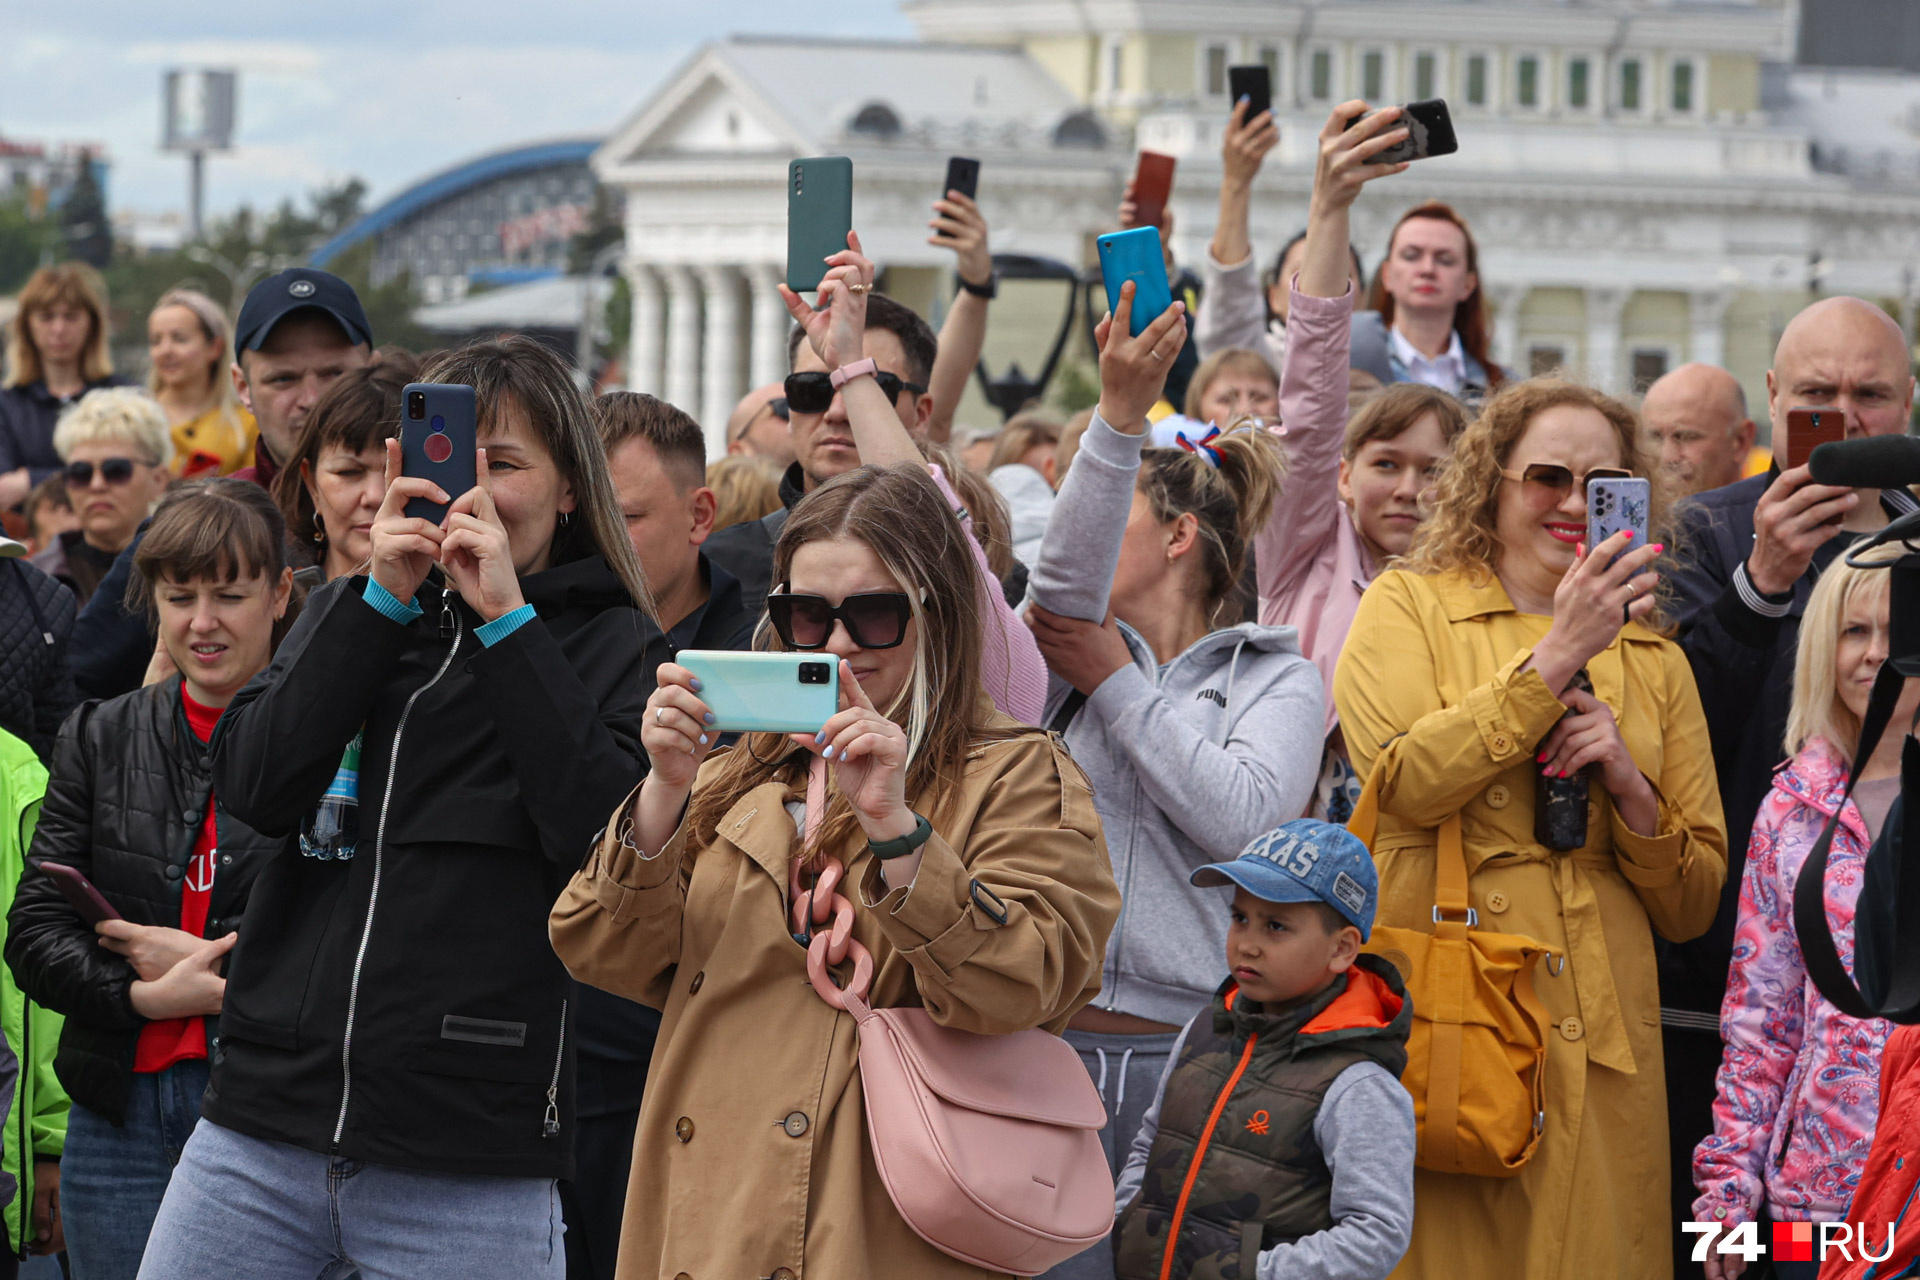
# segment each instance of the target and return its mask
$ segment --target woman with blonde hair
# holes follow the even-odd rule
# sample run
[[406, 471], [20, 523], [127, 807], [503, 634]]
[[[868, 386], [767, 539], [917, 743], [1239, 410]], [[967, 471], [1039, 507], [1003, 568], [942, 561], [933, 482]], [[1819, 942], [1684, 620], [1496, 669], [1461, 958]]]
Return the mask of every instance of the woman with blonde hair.
[[231, 327], [217, 303], [201, 291], [177, 286], [159, 297], [147, 321], [150, 367], [146, 388], [167, 413], [175, 443], [174, 474], [185, 477], [229, 474], [252, 462], [257, 429], [253, 416], [240, 403], [229, 369], [231, 358]]
[[[1663, 545], [1639, 546], [1628, 532], [1586, 547], [1586, 488], [1595, 478], [1660, 474], [1632, 410], [1607, 395], [1553, 379], [1530, 379], [1501, 392], [1456, 441], [1427, 522], [1407, 559], [1375, 579], [1362, 598], [1337, 668], [1334, 693], [1355, 770], [1379, 784], [1380, 826], [1373, 848], [1380, 875], [1379, 924], [1423, 931], [1434, 928], [1436, 829], [1456, 815], [1462, 824], [1471, 905], [1482, 928], [1531, 937], [1553, 953], [1532, 979], [1552, 1024], [1545, 1066], [1544, 1138], [1515, 1176], [1495, 1179], [1417, 1169], [1418, 1218], [1400, 1276], [1521, 1275], [1542, 1280], [1666, 1278], [1671, 1269], [1666, 1119], [1653, 934], [1680, 941], [1702, 933], [1716, 912], [1726, 869], [1724, 829], [1706, 722], [1685, 654], [1657, 629], [1654, 563]], [[1559, 851], [1535, 838], [1535, 790], [1539, 778], [1586, 782], [1585, 843]], [[1666, 513], [1656, 487], [1650, 526], [1659, 539]]]
[[[1828, 920], [1843, 963], [1852, 969], [1855, 906], [1862, 889], [1866, 857], [1899, 791], [1903, 733], [1884, 733], [1849, 797], [1844, 793], [1869, 697], [1889, 653], [1890, 565], [1910, 552], [1887, 545], [1864, 553], [1858, 566], [1837, 562], [1820, 575], [1801, 622], [1785, 748], [1793, 757], [1777, 774], [1754, 823], [1740, 891], [1731, 966], [1721, 1013], [1723, 1053], [1713, 1110], [1714, 1128], [1694, 1152], [1695, 1220], [1722, 1222], [1728, 1231], [1765, 1213], [1776, 1223], [1843, 1221], [1870, 1151], [1880, 1104], [1879, 1067], [1890, 1024], [1843, 1015], [1822, 996], [1807, 974], [1795, 933], [1794, 898], [1799, 872], [1827, 824], [1838, 815], [1825, 881]], [[1920, 702], [1920, 680], [1908, 680], [1892, 717], [1895, 728], [1910, 723]], [[1709, 1280], [1737, 1276], [1743, 1268], [1736, 1256], [1708, 1253]], [[1818, 1266], [1775, 1261], [1781, 1280], [1811, 1280]]]
[[778, 489], [782, 470], [778, 463], [765, 455], [749, 454], [727, 454], [707, 464], [705, 478], [706, 486], [715, 492], [716, 506], [713, 528], [715, 532], [732, 525], [759, 519], [782, 507]]
[[[767, 612], [776, 649], [811, 651], [839, 664], [840, 708], [815, 734], [754, 733], [708, 759], [718, 737], [698, 680], [678, 664], [662, 664], [640, 736], [651, 762], [645, 782], [620, 807], [550, 917], [553, 947], [578, 980], [664, 1010], [639, 1122], [618, 1267], [620, 1277], [759, 1275], [985, 1277], [990, 1274], [932, 1249], [898, 1215], [875, 1169], [865, 1118], [854, 1021], [808, 985], [809, 949], [794, 942], [792, 911], [820, 876], [844, 868], [853, 942], [871, 956], [871, 1006], [923, 1008], [940, 1025], [993, 1036], [1040, 1026], [1056, 1032], [1097, 990], [1099, 961], [1119, 904], [1086, 777], [1048, 734], [1015, 723], [982, 695], [983, 611], [968, 534], [922, 463], [860, 468], [825, 483], [794, 507], [777, 544]], [[837, 981], [854, 980], [856, 950], [835, 971]]]
[[152, 399], [132, 387], [110, 387], [92, 391], [62, 417], [53, 437], [56, 455], [64, 462], [68, 496], [80, 526], [61, 534], [30, 559], [38, 567], [69, 585], [83, 607], [168, 486], [172, 443], [164, 413]]
[[82, 262], [67, 262], [37, 270], [17, 297], [18, 309], [10, 328], [4, 381], [0, 383], [0, 510], [15, 507], [43, 480], [62, 466], [53, 444], [54, 429], [62, 412], [91, 390], [122, 384], [114, 374], [109, 350], [105, 288], [97, 272]]

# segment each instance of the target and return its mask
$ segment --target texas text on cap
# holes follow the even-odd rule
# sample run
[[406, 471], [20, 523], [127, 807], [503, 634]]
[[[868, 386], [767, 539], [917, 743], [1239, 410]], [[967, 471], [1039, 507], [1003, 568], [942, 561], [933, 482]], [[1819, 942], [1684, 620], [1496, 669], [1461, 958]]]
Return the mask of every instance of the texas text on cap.
[[260, 281], [249, 291], [240, 310], [236, 326], [236, 351], [261, 349], [276, 325], [290, 314], [314, 308], [331, 316], [342, 328], [354, 345], [372, 345], [370, 322], [353, 288], [337, 276], [312, 268], [290, 268]]
[[1261, 900], [1275, 903], [1324, 902], [1358, 928], [1364, 941], [1370, 934], [1378, 888], [1377, 873], [1366, 845], [1343, 827], [1311, 819], [1296, 819], [1253, 840], [1234, 861], [1210, 864], [1195, 871], [1189, 879], [1195, 886], [1210, 887], [1235, 884]]

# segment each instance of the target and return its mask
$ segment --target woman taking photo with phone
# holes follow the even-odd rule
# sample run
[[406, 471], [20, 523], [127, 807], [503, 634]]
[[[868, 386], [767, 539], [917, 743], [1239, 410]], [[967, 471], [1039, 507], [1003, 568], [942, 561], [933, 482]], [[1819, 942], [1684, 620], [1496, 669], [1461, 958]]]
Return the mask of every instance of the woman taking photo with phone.
[[240, 402], [229, 368], [232, 361], [230, 324], [216, 302], [197, 290], [176, 287], [159, 297], [147, 321], [150, 368], [146, 389], [168, 415], [174, 446], [173, 474], [187, 478], [230, 474], [252, 462], [258, 432], [254, 418]]
[[[213, 750], [215, 776], [233, 810], [287, 843], [257, 882], [247, 936], [238, 947], [205, 1114], [159, 1216], [143, 1272], [148, 1280], [223, 1275], [309, 1280], [329, 1267], [356, 1263], [366, 1274], [526, 1280], [565, 1272], [555, 1179], [571, 1177], [574, 1103], [566, 975], [546, 938], [546, 914], [603, 819], [640, 773], [639, 577], [589, 409], [559, 359], [530, 339], [512, 338], [471, 346], [438, 359], [423, 378], [475, 387], [478, 412], [477, 486], [459, 495], [400, 472], [398, 441], [387, 442], [387, 491], [371, 532], [371, 575], [335, 579], [317, 592], [267, 675], [235, 702]], [[441, 523], [405, 514], [410, 499], [452, 504]]]
[[289, 608], [292, 578], [284, 559], [284, 523], [262, 490], [243, 481], [216, 480], [181, 487], [164, 501], [138, 551], [128, 606], [151, 619], [178, 675], [107, 702], [83, 704], [61, 732], [51, 779], [30, 854], [33, 861], [69, 866], [91, 881], [118, 916], [91, 925], [48, 875], [29, 870], [22, 878], [9, 917], [5, 957], [24, 993], [65, 1017], [55, 1069], [73, 1102], [58, 1176], [67, 1250], [75, 1280], [133, 1280], [182, 1145], [197, 1123], [223, 1004], [223, 965], [235, 942], [257, 873], [282, 845], [238, 819], [211, 777], [206, 745], [234, 695], [268, 663]]
[[[1378, 775], [1380, 822], [1372, 847], [1381, 878], [1377, 926], [1432, 931], [1436, 914], [1436, 829], [1459, 816], [1474, 928], [1535, 939], [1551, 957], [1517, 980], [1530, 981], [1547, 1014], [1543, 1138], [1512, 1177], [1416, 1170], [1418, 1212], [1401, 1276], [1513, 1275], [1534, 1278], [1645, 1280], [1671, 1271], [1668, 1162], [1653, 933], [1678, 942], [1700, 934], [1712, 920], [1726, 872], [1725, 837], [1705, 718], [1685, 654], [1659, 631], [1653, 565], [1664, 548], [1623, 532], [1587, 548], [1587, 487], [1597, 479], [1655, 472], [1633, 410], [1595, 390], [1538, 378], [1502, 391], [1457, 441], [1428, 520], [1405, 563], [1380, 575], [1363, 595], [1338, 666], [1334, 696], [1358, 776]], [[1536, 833], [1536, 786], [1572, 779], [1585, 792], [1583, 844], [1550, 849]], [[1665, 518], [1657, 488], [1648, 526], [1657, 541]]]
[[717, 731], [698, 684], [682, 666], [663, 664], [642, 732], [651, 765], [645, 784], [611, 815], [604, 838], [552, 913], [553, 944], [577, 979], [664, 1010], [639, 1124], [619, 1265], [620, 1277], [753, 1275], [979, 1277], [992, 1274], [937, 1251], [906, 1226], [878, 1178], [867, 1132], [854, 1021], [816, 995], [789, 913], [823, 867], [844, 866], [852, 939], [870, 955], [872, 1007], [922, 1006], [938, 1024], [987, 1036], [1061, 1025], [1091, 996], [1118, 900], [1085, 776], [1048, 736], [995, 712], [981, 685], [982, 617], [974, 548], [922, 463], [853, 470], [823, 485], [795, 507], [777, 542], [768, 614], [776, 649], [810, 651], [838, 664], [842, 708], [812, 734], [753, 733], [709, 760]]

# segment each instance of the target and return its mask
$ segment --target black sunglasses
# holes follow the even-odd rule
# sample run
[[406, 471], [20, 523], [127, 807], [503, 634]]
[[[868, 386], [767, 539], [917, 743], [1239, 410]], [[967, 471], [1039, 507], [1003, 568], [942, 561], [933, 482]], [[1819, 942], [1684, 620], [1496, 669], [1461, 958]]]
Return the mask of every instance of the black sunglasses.
[[[823, 413], [828, 409], [835, 393], [830, 374], [822, 370], [791, 373], [785, 379], [786, 398], [793, 412], [809, 414]], [[880, 371], [872, 375], [888, 399], [896, 401], [904, 389], [923, 395], [927, 389], [924, 385], [908, 382], [896, 375], [885, 371]]]
[[830, 605], [823, 596], [782, 592], [770, 593], [765, 599], [769, 619], [784, 644], [792, 650], [818, 650], [824, 648], [830, 639], [836, 619], [844, 624], [853, 643], [861, 649], [876, 650], [897, 647], [903, 642], [911, 608], [909, 596], [898, 591], [849, 595], [837, 606]]
[[[112, 485], [124, 484], [133, 478], [135, 461], [125, 457], [115, 457], [102, 460], [98, 465], [99, 473], [105, 482]], [[97, 465], [89, 461], [73, 461], [66, 466], [65, 475], [69, 486], [85, 489], [91, 485]]]

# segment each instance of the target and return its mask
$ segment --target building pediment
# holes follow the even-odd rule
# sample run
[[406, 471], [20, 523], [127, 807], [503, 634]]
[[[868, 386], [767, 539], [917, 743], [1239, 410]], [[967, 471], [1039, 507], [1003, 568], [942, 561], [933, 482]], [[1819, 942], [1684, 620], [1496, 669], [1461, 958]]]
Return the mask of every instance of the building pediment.
[[814, 149], [810, 131], [786, 113], [724, 56], [725, 45], [711, 47], [699, 53], [621, 124], [594, 155], [592, 165], [603, 182], [618, 183], [630, 167], [658, 160], [729, 155], [808, 154]]

